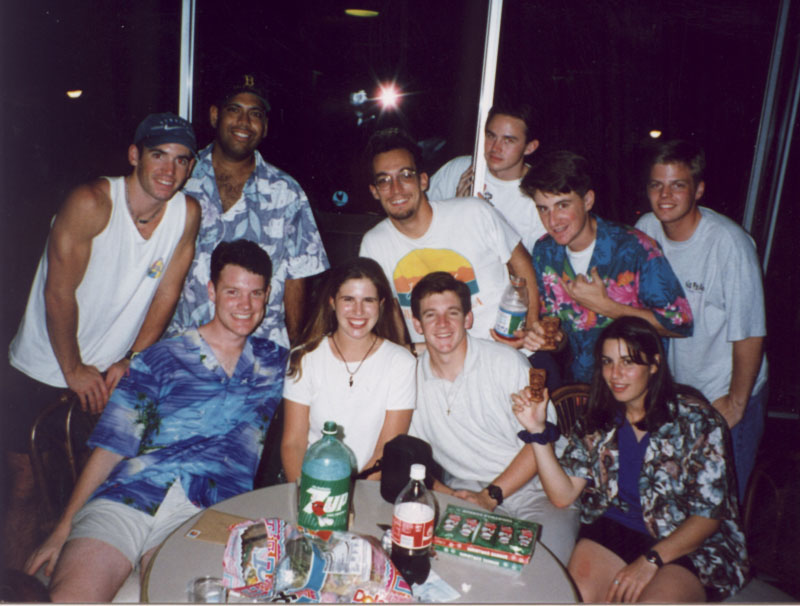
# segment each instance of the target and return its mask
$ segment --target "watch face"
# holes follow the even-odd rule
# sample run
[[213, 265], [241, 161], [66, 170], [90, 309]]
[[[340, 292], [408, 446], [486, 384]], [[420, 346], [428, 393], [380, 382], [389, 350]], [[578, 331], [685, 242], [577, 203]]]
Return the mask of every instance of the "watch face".
[[503, 494], [501, 488], [497, 486], [492, 484], [487, 487], [487, 491], [490, 497], [497, 501], [498, 505], [502, 503], [503, 499]]

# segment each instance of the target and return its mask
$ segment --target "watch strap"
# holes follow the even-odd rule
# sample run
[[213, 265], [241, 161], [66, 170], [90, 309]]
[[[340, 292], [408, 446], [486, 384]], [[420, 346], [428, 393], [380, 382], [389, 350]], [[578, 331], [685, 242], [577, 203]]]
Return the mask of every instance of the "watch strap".
[[659, 553], [655, 550], [651, 548], [645, 555], [646, 560], [651, 563], [655, 564], [660, 569], [664, 564], [664, 563]]
[[494, 484], [489, 484], [487, 487], [487, 491], [489, 496], [496, 501], [498, 506], [502, 504], [504, 500], [503, 490], [498, 486]]

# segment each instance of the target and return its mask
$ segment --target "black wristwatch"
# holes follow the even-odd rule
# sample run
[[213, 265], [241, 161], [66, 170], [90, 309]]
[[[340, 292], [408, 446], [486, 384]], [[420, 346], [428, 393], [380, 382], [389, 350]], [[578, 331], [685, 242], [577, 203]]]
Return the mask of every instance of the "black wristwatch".
[[487, 487], [487, 491], [489, 496], [496, 501], [498, 506], [502, 504], [504, 500], [503, 492], [500, 487], [494, 484], [489, 484]]
[[649, 562], [655, 564], [659, 569], [664, 565], [663, 561], [659, 553], [656, 550], [652, 549], [645, 554], [645, 559]]

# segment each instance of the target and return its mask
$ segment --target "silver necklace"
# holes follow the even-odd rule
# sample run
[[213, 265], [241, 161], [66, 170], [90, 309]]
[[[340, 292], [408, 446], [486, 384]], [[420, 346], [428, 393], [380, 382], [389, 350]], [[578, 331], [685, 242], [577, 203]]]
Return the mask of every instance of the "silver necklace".
[[355, 370], [351, 372], [346, 360], [336, 342], [334, 334], [330, 337], [336, 351], [345, 365], [346, 370], [349, 375], [349, 387], [352, 387], [354, 383], [354, 376], [359, 370], [377, 342], [378, 337], [375, 335], [372, 343], [362, 359], [359, 363]]

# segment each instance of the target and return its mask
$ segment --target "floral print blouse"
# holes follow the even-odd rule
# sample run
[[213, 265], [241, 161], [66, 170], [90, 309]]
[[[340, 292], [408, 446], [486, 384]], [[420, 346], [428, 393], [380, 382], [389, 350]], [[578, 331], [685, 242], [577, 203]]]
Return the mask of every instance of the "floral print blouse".
[[[740, 526], [735, 477], [731, 459], [730, 434], [723, 418], [707, 404], [679, 397], [677, 401], [669, 404], [673, 419], [651, 434], [638, 482], [645, 524], [651, 535], [659, 539], [667, 537], [691, 515], [720, 520], [720, 527], [698, 549], [688, 555], [697, 569], [702, 584], [717, 589], [723, 597], [733, 594], [744, 584], [749, 570], [749, 564], [744, 535]], [[567, 475], [589, 480], [580, 498], [581, 521], [587, 525], [597, 519], [612, 505], [624, 510], [629, 507], [619, 498], [619, 453], [616, 428], [608, 432], [598, 432], [580, 437], [582, 420], [580, 419], [560, 460]]]

